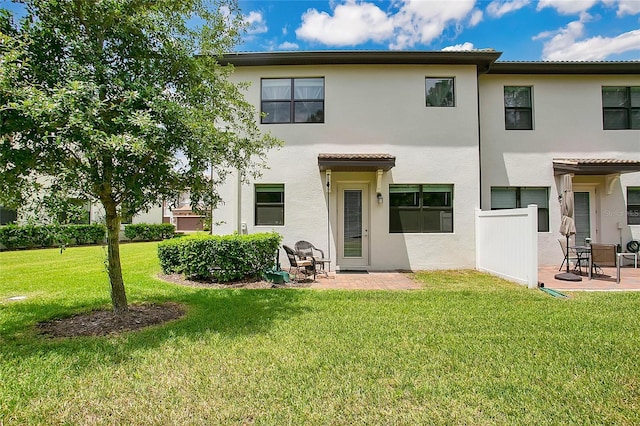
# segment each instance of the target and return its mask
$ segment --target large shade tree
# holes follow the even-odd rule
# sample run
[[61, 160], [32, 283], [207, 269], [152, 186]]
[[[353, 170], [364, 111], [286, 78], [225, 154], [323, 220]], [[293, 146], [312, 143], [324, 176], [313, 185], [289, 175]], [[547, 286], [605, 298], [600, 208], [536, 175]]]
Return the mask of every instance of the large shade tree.
[[243, 98], [242, 86], [230, 81], [231, 68], [220, 66], [216, 59], [237, 45], [243, 25], [235, 0], [179, 0], [24, 0], [26, 16], [17, 23], [6, 10], [0, 13], [0, 205], [19, 205], [35, 193], [51, 192], [74, 195], [102, 205], [108, 233], [108, 270], [114, 312], [121, 313], [127, 311], [127, 300], [122, 275], [119, 248], [120, 220], [146, 210], [165, 199], [173, 199], [181, 192], [189, 189], [193, 205], [214, 206], [218, 200], [216, 187], [232, 169], [247, 178], [258, 174], [268, 150], [279, 144], [276, 139], [258, 130], [255, 109]]

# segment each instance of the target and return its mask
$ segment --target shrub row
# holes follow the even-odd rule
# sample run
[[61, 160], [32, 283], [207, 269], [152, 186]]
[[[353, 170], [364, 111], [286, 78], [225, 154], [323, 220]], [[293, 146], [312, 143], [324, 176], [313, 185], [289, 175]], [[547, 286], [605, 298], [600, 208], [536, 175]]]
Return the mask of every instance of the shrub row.
[[188, 277], [219, 282], [227, 282], [240, 280], [244, 278], [253, 278], [260, 277], [263, 272], [274, 267], [276, 254], [282, 238], [278, 233], [260, 233], [260, 234], [216, 236], [199, 234], [161, 242], [158, 246], [158, 254], [163, 272], [167, 274], [174, 273], [181, 273]]
[[175, 226], [169, 223], [155, 224], [150, 224], [143, 223], [139, 224], [133, 224], [125, 225], [124, 234], [127, 239], [131, 240], [154, 241], [162, 240], [172, 238], [175, 233]]
[[106, 233], [106, 229], [104, 225], [100, 224], [92, 224], [90, 225], [27, 225], [23, 226], [13, 225], [0, 226], [0, 244], [10, 250], [17, 249], [48, 247], [56, 245], [80, 245], [100, 243], [105, 239]]

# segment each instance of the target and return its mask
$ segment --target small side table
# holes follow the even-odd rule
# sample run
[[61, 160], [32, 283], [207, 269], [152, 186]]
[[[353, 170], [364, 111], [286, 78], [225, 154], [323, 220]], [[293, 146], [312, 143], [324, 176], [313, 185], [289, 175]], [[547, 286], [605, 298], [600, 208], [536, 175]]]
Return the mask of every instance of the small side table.
[[[324, 274], [327, 278], [328, 276], [328, 272], [331, 272], [330, 271], [330, 264], [332, 261], [331, 259], [319, 258], [315, 258], [315, 262], [317, 267], [319, 267], [318, 271], [316, 272], [319, 274]], [[328, 265], [328, 271], [325, 268], [325, 264]]]

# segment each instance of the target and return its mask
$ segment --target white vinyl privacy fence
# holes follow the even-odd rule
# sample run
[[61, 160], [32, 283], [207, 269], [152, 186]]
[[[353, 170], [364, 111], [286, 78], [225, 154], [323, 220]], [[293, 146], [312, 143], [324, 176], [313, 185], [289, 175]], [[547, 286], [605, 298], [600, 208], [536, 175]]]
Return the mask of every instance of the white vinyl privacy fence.
[[486, 211], [476, 210], [476, 268], [478, 269], [527, 286], [531, 288], [537, 287], [538, 279], [538, 239], [537, 232], [538, 222], [537, 205], [530, 205], [526, 208]]

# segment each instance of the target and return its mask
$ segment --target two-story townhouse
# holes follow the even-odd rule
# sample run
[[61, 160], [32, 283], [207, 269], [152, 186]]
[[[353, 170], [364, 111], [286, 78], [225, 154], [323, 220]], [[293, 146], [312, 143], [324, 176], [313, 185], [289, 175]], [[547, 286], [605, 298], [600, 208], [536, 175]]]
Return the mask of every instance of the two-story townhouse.
[[215, 233], [277, 231], [283, 235], [285, 244], [292, 246], [297, 240], [308, 240], [329, 252], [335, 266], [344, 269], [402, 269], [473, 268], [475, 264], [474, 232], [474, 209], [480, 207], [478, 92], [478, 74], [486, 71], [500, 54], [492, 51], [464, 52], [343, 52], [244, 53], [226, 56], [223, 60], [235, 66], [234, 80], [251, 83], [245, 97], [262, 112], [261, 129], [283, 140], [286, 146], [268, 156], [269, 168], [260, 179], [246, 186], [232, 180], [221, 191], [226, 204], [214, 211]]
[[639, 109], [640, 65], [636, 63], [499, 63], [499, 53], [490, 50], [469, 52], [378, 52], [362, 51], [239, 53], [226, 56], [221, 62], [235, 65], [234, 80], [251, 83], [245, 97], [263, 114], [257, 118], [262, 129], [285, 141], [285, 147], [268, 155], [269, 168], [258, 181], [242, 184], [237, 176], [220, 189], [225, 203], [214, 212], [214, 233], [276, 231], [282, 234], [286, 245], [305, 239], [324, 249], [340, 269], [404, 269], [465, 268], [475, 266], [475, 210], [539, 205], [539, 264], [560, 264], [563, 255], [558, 244], [560, 175], [571, 173], [575, 184], [578, 240], [590, 236], [595, 241], [617, 243], [640, 237], [640, 152]]
[[561, 174], [572, 174], [575, 204], [576, 231], [575, 242], [583, 245], [586, 237], [595, 242], [626, 245], [632, 239], [640, 240], [640, 62], [561, 63], [535, 62], [502, 63], [493, 63], [489, 72], [479, 76], [481, 169], [481, 205], [483, 209], [522, 207], [534, 202], [539, 208], [539, 264], [544, 265], [557, 264], [562, 252], [559, 245]]

